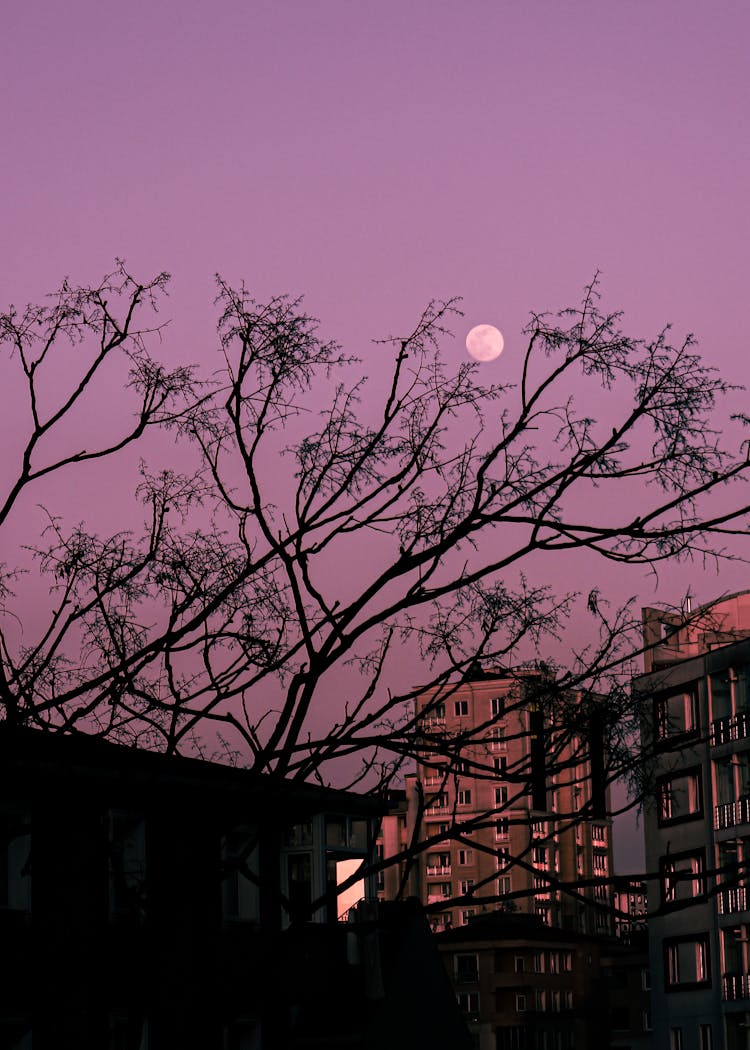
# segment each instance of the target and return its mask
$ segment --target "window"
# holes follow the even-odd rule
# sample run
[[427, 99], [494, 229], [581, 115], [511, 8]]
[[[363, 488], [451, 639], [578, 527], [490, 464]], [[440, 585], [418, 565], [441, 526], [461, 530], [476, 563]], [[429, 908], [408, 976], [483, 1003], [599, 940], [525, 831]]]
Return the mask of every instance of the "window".
[[[490, 751], [504, 751], [508, 748], [505, 739], [505, 725], [498, 725], [493, 727], [488, 732], [487, 737]], [[499, 769], [499, 760], [492, 759], [495, 769]]]
[[713, 1050], [712, 1028], [711, 1024], [704, 1024], [699, 1024], [699, 1050]]
[[508, 848], [502, 847], [497, 849], [496, 854], [497, 868], [501, 870], [507, 867], [510, 863], [510, 852]]
[[561, 957], [563, 972], [572, 972], [573, 968], [573, 952], [569, 950], [567, 951], [563, 951]]
[[128, 916], [143, 918], [145, 913], [146, 879], [145, 828], [142, 815], [123, 811], [109, 811], [109, 910], [111, 916]]
[[430, 808], [435, 809], [448, 809], [448, 798], [447, 793], [441, 792], [427, 799], [429, 809]]
[[664, 941], [665, 963], [665, 974], [667, 989], [670, 990], [685, 986], [710, 985], [709, 949], [708, 934], [703, 934], [697, 937], [685, 937]]
[[596, 874], [606, 874], [607, 870], [607, 854], [604, 852], [594, 851], [593, 856], [593, 869]]
[[514, 956], [514, 973], [523, 973], [525, 968], [524, 964], [525, 961], [523, 956]]
[[463, 805], [467, 806], [471, 805], [472, 799], [472, 793], [470, 789], [462, 789], [458, 791], [457, 796], [458, 805]]
[[535, 996], [535, 1000], [536, 1010], [542, 1012], [547, 1010], [547, 1000], [546, 989], [536, 989]]
[[469, 921], [475, 914], [475, 909], [466, 909], [461, 912], [461, 925], [467, 925]]
[[671, 1027], [669, 1031], [669, 1050], [683, 1050], [682, 1027]]
[[509, 837], [509, 818], [500, 818], [495, 823], [495, 839], [504, 839]]
[[490, 703], [490, 707], [491, 717], [494, 718], [502, 717], [505, 712], [505, 698], [500, 696], [491, 698]]
[[427, 853], [427, 875], [433, 875], [450, 874], [451, 866], [451, 856], [449, 852]]
[[21, 911], [28, 911], [31, 907], [31, 831], [30, 816], [20, 811], [0, 812], [0, 907]]
[[[148, 1021], [138, 1012], [120, 1011], [108, 1014], [108, 1050], [145, 1050], [148, 1045]], [[27, 1045], [12, 1043], [13, 1047]], [[228, 1044], [233, 1048], [236, 1044]]]
[[462, 895], [467, 895], [474, 891], [473, 890], [475, 883], [475, 879], [465, 879], [459, 881], [460, 893]]
[[473, 1016], [479, 1013], [479, 992], [460, 992], [457, 996], [459, 1005], [464, 1012]]
[[526, 995], [523, 993], [517, 993], [515, 999], [515, 1006], [516, 1012], [525, 1012], [527, 1008], [526, 1001]]
[[699, 850], [662, 857], [660, 863], [662, 904], [667, 905], [700, 897], [706, 892], [705, 877], [705, 851]]
[[695, 819], [702, 816], [702, 796], [699, 770], [694, 769], [660, 779], [657, 783], [658, 813], [660, 824]]
[[226, 921], [255, 921], [259, 920], [258, 876], [259, 864], [257, 834], [253, 829], [245, 827], [235, 829], [225, 835], [222, 841], [222, 859], [223, 879], [222, 884], [223, 916]]
[[456, 717], [464, 717], [468, 716], [468, 700], [456, 700], [454, 703], [454, 713]]
[[535, 952], [533, 957], [534, 961], [534, 973], [545, 973], [545, 959], [544, 952]]
[[494, 793], [495, 805], [498, 806], [507, 804], [508, 800], [508, 786], [502, 786], [494, 788]]
[[548, 903], [535, 900], [534, 913], [545, 925], [550, 925], [552, 914], [550, 905]]
[[474, 850], [462, 848], [458, 850], [458, 863], [462, 866], [470, 865], [474, 863]]
[[507, 773], [507, 757], [503, 755], [493, 758], [493, 764], [495, 772], [504, 777]]
[[606, 843], [607, 839], [606, 834], [606, 827], [595, 823], [592, 827], [592, 838], [595, 843]]
[[547, 846], [534, 846], [532, 850], [532, 860], [534, 865], [538, 866], [547, 867], [549, 860], [549, 852]]
[[469, 983], [478, 981], [479, 977], [478, 972], [478, 957], [477, 953], [458, 953], [454, 955], [454, 972], [455, 978], [458, 983]]
[[505, 896], [511, 893], [511, 876], [503, 876], [497, 879], [497, 894], [500, 896]]
[[654, 702], [654, 721], [657, 741], [663, 742], [673, 738], [695, 732], [699, 729], [698, 701], [697, 686], [685, 690], [678, 691], [665, 696], [658, 697]]

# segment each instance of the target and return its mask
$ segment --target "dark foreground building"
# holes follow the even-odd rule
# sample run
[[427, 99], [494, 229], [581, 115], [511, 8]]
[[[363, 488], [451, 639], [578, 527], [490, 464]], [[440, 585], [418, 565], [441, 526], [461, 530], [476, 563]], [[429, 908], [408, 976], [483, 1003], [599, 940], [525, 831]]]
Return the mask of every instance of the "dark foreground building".
[[435, 936], [459, 1001], [465, 1011], [477, 1050], [645, 1050], [651, 1049], [646, 945], [626, 944], [620, 940], [551, 927], [532, 914], [495, 912], [471, 918], [467, 924]]
[[[460, 1050], [469, 1038], [419, 904], [361, 903], [339, 922], [338, 887], [358, 862], [372, 857], [376, 825], [384, 804], [379, 800], [277, 779], [205, 762], [128, 749], [83, 736], [66, 736], [0, 727], [0, 923], [4, 975], [0, 985], [0, 1048], [33, 1050], [251, 1050], [321, 1048], [415, 1047], [425, 1034], [431, 1047]], [[419, 971], [426, 979], [424, 999], [405, 998], [406, 975]], [[375, 895], [365, 881], [354, 892], [364, 899]]]

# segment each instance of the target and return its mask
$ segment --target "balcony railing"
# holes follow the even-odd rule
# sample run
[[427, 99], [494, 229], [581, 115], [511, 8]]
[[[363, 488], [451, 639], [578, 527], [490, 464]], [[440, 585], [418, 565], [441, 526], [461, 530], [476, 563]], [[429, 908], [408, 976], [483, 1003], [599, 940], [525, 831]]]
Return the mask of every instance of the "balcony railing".
[[722, 978], [722, 998], [726, 1001], [735, 1001], [750, 998], [750, 974], [742, 973], [735, 973], [733, 974], [725, 974]]
[[451, 865], [430, 865], [428, 864], [426, 868], [426, 872], [428, 876], [434, 876], [451, 875]]
[[718, 895], [718, 908], [719, 914], [725, 915], [730, 914], [734, 914], [748, 910], [748, 896], [746, 887], [735, 887], [727, 890], [720, 891]]
[[735, 801], [720, 804], [715, 807], [714, 822], [714, 830], [722, 830], [750, 822], [750, 796], [743, 796]]
[[736, 715], [715, 720], [711, 723], [710, 738], [711, 745], [715, 746], [747, 738], [750, 734], [750, 712], [741, 712]]

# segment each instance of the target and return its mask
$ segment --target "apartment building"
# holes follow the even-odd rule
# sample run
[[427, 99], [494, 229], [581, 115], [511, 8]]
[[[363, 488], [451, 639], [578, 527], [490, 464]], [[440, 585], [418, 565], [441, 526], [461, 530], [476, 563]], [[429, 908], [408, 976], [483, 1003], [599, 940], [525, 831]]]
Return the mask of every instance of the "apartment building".
[[644, 815], [647, 872], [652, 873], [648, 888], [654, 1044], [672, 1050], [748, 1050], [750, 1027], [750, 904], [747, 893], [750, 839], [750, 592], [741, 592], [679, 617], [651, 609], [643, 610], [644, 641], [648, 646], [645, 674], [635, 679], [634, 688], [642, 703], [642, 735], [645, 751], [653, 756], [653, 798]]
[[466, 925], [472, 917], [495, 910], [535, 914], [547, 925], [590, 933], [613, 933], [611, 906], [612, 834], [600, 741], [590, 723], [581, 718], [581, 697], [555, 694], [547, 676], [535, 669], [521, 669], [494, 673], [477, 672], [466, 681], [419, 694], [416, 713], [423, 736], [416, 786], [421, 805], [412, 804], [410, 820], [420, 820], [420, 839], [428, 844], [419, 857], [419, 887], [435, 931]]

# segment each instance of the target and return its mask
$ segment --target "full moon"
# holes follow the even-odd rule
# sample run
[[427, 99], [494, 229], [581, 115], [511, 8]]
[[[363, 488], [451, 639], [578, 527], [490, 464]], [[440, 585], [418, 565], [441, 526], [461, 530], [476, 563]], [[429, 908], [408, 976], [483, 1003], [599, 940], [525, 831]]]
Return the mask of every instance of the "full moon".
[[504, 338], [499, 329], [494, 326], [486, 324], [481, 324], [472, 328], [466, 336], [466, 348], [470, 356], [475, 360], [481, 362], [491, 361], [500, 356], [504, 347]]

